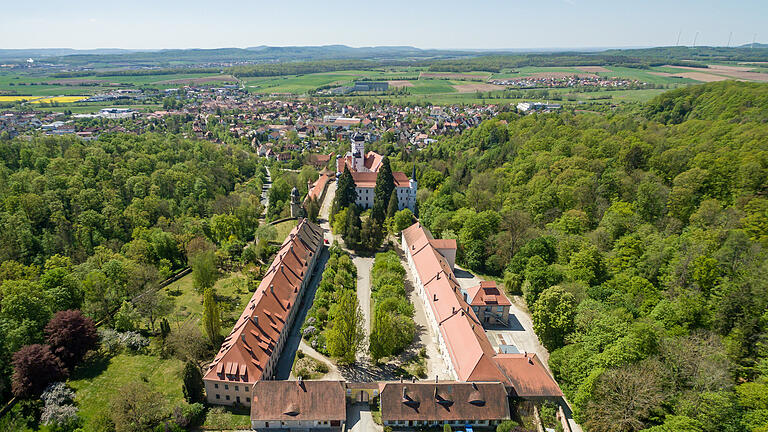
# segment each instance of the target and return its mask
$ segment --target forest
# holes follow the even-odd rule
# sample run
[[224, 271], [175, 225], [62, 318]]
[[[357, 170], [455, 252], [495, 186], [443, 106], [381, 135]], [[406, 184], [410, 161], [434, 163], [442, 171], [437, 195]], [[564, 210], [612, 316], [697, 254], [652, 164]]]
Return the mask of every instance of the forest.
[[[68, 356], [56, 351], [56, 343], [66, 348], [75, 342], [54, 342], [48, 329], [63, 325], [85, 330], [103, 321], [119, 331], [133, 330], [136, 320], [147, 320], [153, 333], [168, 335], [159, 318], [168, 313], [168, 305], [157, 292], [160, 282], [191, 264], [196, 287], [209, 288], [215, 280], [216, 267], [228, 269], [243, 261], [258, 261], [260, 253], [246, 243], [253, 239], [263, 210], [259, 200], [266, 173], [259, 157], [242, 149], [168, 135], [146, 134], [138, 136], [122, 134], [105, 135], [92, 142], [69, 137], [37, 137], [29, 139], [0, 140], [0, 316], [0, 399], [6, 401], [12, 396], [39, 395], [42, 385], [68, 375], [85, 352]], [[57, 377], [24, 376], [42, 364], [57, 364], [56, 358], [67, 360]], [[207, 279], [198, 277], [206, 264], [209, 270]], [[90, 347], [95, 342], [87, 338], [83, 344]], [[77, 332], [76, 337], [88, 336], [89, 332]], [[133, 332], [138, 341], [147, 339]]]
[[[729, 82], [690, 87], [667, 93], [647, 104], [606, 113], [565, 112], [526, 116], [507, 113], [452, 138], [442, 140], [415, 155], [419, 181], [419, 218], [437, 237], [458, 239], [458, 263], [503, 281], [509, 293], [522, 295], [531, 311], [536, 332], [551, 355], [548, 363], [572, 406], [577, 421], [588, 431], [768, 431], [768, 197], [768, 104], [764, 102], [767, 86]], [[413, 162], [414, 156], [402, 152], [390, 155], [394, 170]]]

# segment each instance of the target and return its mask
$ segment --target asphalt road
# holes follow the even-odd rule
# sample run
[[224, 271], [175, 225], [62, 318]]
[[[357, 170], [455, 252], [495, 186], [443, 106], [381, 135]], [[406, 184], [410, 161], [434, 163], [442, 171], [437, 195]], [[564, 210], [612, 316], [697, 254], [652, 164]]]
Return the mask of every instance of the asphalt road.
[[311, 281], [307, 287], [294, 320], [290, 333], [286, 341], [279, 359], [275, 375], [275, 379], [282, 380], [286, 380], [290, 378], [292, 366], [296, 352], [302, 339], [301, 334], [301, 327], [305, 320], [307, 314], [313, 303], [316, 291], [324, 269], [329, 256], [327, 248], [323, 247], [315, 268], [315, 272]]
[[347, 412], [347, 419], [346, 430], [352, 432], [362, 432], [381, 431], [383, 430], [382, 426], [376, 424], [373, 420], [368, 404], [361, 403], [357, 403], [348, 407]]

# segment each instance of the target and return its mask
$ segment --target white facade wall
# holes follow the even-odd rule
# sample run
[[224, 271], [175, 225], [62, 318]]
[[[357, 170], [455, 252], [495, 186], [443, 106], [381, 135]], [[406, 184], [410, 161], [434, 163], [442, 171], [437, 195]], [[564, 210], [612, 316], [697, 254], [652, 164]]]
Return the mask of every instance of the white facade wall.
[[388, 420], [383, 422], [384, 426], [400, 427], [411, 426], [441, 426], [446, 424], [459, 426], [463, 426], [468, 424], [477, 427], [481, 427], [494, 426], [499, 424], [500, 420], [463, 420], [441, 421], [432, 420], [428, 421], [423, 421], [415, 420], [417, 421], [399, 420]]
[[258, 430], [273, 429], [304, 429], [302, 430], [311, 429], [320, 431], [324, 430], [328, 431], [335, 430], [340, 430], [342, 426], [331, 426], [329, 421], [301, 420], [284, 421], [276, 420], [271, 421], [261, 420], [252, 420], [251, 423], [252, 429]]
[[[416, 200], [416, 181], [411, 181], [412, 184], [408, 187], [396, 187], [396, 193], [398, 200], [398, 210], [403, 210], [404, 208], [408, 208], [413, 212], [415, 212]], [[356, 187], [357, 197], [355, 204], [364, 209], [372, 208], [374, 203], [374, 187]]]
[[[203, 380], [206, 393], [206, 399], [210, 404], [223, 405], [232, 405], [239, 404], [245, 406], [250, 406], [251, 400], [251, 389], [255, 381], [243, 382], [237, 381]], [[261, 379], [266, 380], [273, 378], [284, 344], [293, 326], [293, 321], [298, 310], [295, 306], [301, 302], [306, 287], [314, 277], [316, 260], [322, 248], [322, 244], [318, 251], [314, 253], [309, 260], [308, 273], [302, 281], [295, 303], [291, 305], [291, 309], [275, 346], [264, 368]]]
[[448, 353], [448, 349], [442, 334], [439, 329], [437, 320], [435, 316], [422, 282], [420, 278], [411, 254], [411, 247], [407, 244], [404, 234], [401, 240], [404, 249], [408, 264], [416, 281], [416, 288], [420, 298], [422, 299], [428, 320], [430, 329], [432, 333], [438, 339], [438, 351], [450, 375], [452, 380], [458, 380], [458, 376]]

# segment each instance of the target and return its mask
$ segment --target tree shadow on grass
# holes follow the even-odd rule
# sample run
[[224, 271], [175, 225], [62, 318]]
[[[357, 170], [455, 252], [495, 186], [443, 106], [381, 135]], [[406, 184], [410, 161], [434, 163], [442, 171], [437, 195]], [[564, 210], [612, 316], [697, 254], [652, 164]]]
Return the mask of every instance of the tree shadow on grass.
[[92, 379], [102, 374], [108, 367], [111, 362], [111, 358], [101, 354], [88, 355], [78, 367], [76, 367], [70, 378], [74, 380], [87, 379], [85, 380]]

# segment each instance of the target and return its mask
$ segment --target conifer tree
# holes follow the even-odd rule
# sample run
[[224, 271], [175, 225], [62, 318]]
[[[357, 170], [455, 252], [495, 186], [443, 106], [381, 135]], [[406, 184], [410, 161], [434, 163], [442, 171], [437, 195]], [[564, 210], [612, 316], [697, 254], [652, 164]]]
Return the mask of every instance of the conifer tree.
[[393, 218], [398, 210], [399, 204], [395, 188], [390, 195], [389, 202], [387, 208], [386, 218]]
[[372, 215], [374, 219], [380, 223], [383, 223], [386, 216], [388, 203], [389, 203], [392, 193], [395, 189], [394, 179], [388, 157], [385, 156], [382, 161], [382, 165], [378, 172], [376, 183], [374, 190], [374, 202]]
[[192, 361], [187, 361], [183, 371], [183, 388], [182, 388], [185, 399], [190, 403], [199, 402], [203, 400], [203, 387], [202, 376], [199, 367]]
[[220, 310], [214, 296], [214, 290], [210, 288], [205, 290], [203, 302], [203, 309], [204, 307], [203, 315], [204, 329], [212, 345], [217, 346], [220, 338], [221, 325]]
[[339, 178], [336, 193], [333, 204], [333, 214], [344, 208], [346, 208], [355, 203], [357, 199], [356, 187], [349, 168], [346, 165], [344, 171]]

